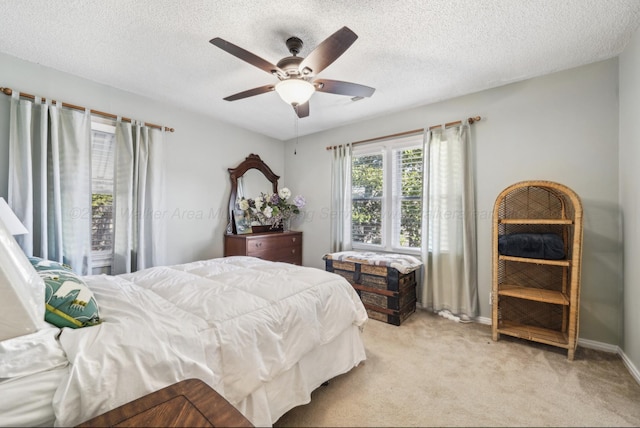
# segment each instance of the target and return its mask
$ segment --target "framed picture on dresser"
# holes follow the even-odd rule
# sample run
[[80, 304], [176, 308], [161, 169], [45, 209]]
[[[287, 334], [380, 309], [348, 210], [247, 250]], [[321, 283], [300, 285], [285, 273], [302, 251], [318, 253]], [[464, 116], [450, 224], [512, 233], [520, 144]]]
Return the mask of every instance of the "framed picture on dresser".
[[252, 233], [252, 227], [249, 220], [246, 216], [244, 211], [240, 209], [234, 209], [233, 214], [237, 234], [245, 234]]

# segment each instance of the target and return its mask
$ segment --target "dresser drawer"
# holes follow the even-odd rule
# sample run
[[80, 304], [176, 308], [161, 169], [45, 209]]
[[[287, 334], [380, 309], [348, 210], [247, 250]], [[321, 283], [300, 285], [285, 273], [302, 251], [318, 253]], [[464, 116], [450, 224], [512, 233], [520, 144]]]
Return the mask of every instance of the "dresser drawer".
[[287, 262], [297, 264], [301, 264], [302, 243], [300, 236], [274, 236], [272, 237], [262, 237], [259, 239], [252, 239], [248, 241], [247, 255], [261, 258], [266, 260]]
[[296, 235], [292, 236], [288, 234], [273, 234], [271, 235], [264, 235], [251, 238], [247, 240], [247, 249], [248, 255], [253, 255], [259, 253], [278, 251], [287, 248], [301, 248], [301, 237]]
[[263, 233], [240, 235], [225, 235], [225, 256], [243, 255], [261, 258], [265, 260], [290, 263], [300, 265], [302, 264], [302, 232], [277, 232], [273, 233]]
[[295, 259], [299, 257], [301, 253], [302, 249], [301, 245], [297, 244], [296, 246], [279, 247], [266, 250], [257, 250], [246, 255], [262, 258], [266, 260], [277, 261], [287, 261], [290, 259]]
[[281, 258], [272, 260], [272, 261], [279, 262], [288, 263], [296, 265], [302, 265], [301, 257], [297, 255], [295, 256], [283, 257]]

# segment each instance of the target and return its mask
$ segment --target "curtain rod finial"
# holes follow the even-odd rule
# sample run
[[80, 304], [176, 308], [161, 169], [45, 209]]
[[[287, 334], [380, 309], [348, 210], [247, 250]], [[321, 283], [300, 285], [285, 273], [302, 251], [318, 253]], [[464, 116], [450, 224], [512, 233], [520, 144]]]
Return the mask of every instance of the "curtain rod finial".
[[9, 96], [12, 95], [12, 89], [8, 88], [0, 87], [0, 92], [3, 92], [4, 94]]

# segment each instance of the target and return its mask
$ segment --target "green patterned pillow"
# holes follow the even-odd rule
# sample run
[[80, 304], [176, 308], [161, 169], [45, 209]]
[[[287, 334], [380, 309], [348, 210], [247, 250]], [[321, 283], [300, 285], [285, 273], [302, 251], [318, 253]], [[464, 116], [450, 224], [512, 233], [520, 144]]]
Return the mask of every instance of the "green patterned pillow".
[[44, 280], [46, 289], [45, 298], [46, 307], [45, 320], [61, 328], [65, 327], [76, 328], [95, 325], [101, 322], [97, 303], [91, 291], [80, 277], [75, 274], [68, 266], [56, 262], [30, 256], [30, 261], [40, 276]]
[[33, 266], [38, 272], [42, 271], [51, 270], [63, 270], [72, 271], [72, 269], [69, 265], [50, 260], [43, 259], [38, 257], [27, 257]]

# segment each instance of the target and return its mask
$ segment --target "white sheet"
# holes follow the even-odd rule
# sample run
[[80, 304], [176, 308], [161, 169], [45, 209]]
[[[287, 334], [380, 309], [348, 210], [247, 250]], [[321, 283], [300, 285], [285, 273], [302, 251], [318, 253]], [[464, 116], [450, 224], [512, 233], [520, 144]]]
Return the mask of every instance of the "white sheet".
[[[52, 369], [66, 366], [68, 362], [65, 354], [57, 340], [57, 336], [60, 332], [60, 329], [53, 327], [48, 327], [34, 333], [0, 341], [0, 383], [10, 378], [16, 378]], [[0, 400], [0, 411], [3, 409], [2, 400]]]
[[[359, 298], [347, 281], [340, 277], [320, 270], [244, 257], [230, 257], [175, 266], [153, 268], [117, 277], [96, 276], [84, 278], [96, 296], [104, 323], [98, 326], [74, 330], [64, 329], [61, 342], [72, 364], [69, 377], [55, 394], [54, 407], [59, 425], [73, 425], [147, 393], [188, 377], [202, 378], [243, 412], [256, 425], [269, 425], [288, 409], [288, 403], [270, 399], [258, 399], [266, 394], [265, 386], [298, 369], [301, 361], [312, 360], [313, 350], [325, 347], [337, 353], [330, 344], [343, 335], [349, 338], [344, 358], [333, 358], [341, 364], [318, 366], [318, 378], [325, 380], [349, 369], [364, 359], [363, 345], [352, 333], [367, 320], [366, 312]], [[289, 400], [295, 405], [308, 400], [309, 391], [305, 390]]]
[[9, 339], [0, 342], [0, 426], [49, 426], [53, 423], [55, 418], [52, 403], [52, 398], [60, 382], [68, 374], [68, 360], [56, 338], [60, 330], [54, 327], [48, 327], [38, 332]]
[[54, 410], [52, 406], [52, 398], [59, 385], [68, 375], [68, 365], [55, 368], [24, 376], [9, 379], [0, 383], [0, 427], [20, 427], [53, 426], [55, 419]]

